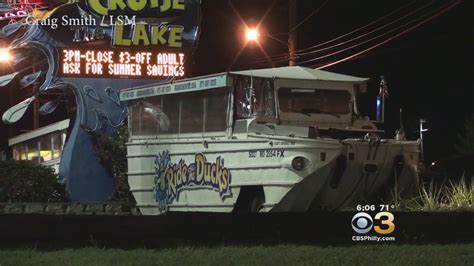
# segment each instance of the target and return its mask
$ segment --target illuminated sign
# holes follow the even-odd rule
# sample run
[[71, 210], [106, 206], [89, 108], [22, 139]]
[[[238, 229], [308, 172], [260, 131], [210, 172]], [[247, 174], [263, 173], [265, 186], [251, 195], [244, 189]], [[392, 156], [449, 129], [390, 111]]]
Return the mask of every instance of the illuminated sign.
[[113, 44], [119, 46], [137, 46], [141, 45], [146, 46], [152, 45], [157, 46], [166, 46], [174, 48], [178, 48], [182, 47], [182, 36], [184, 31], [184, 27], [180, 26], [170, 25], [151, 25], [151, 27], [145, 24], [139, 24], [137, 23], [134, 27], [133, 32], [130, 37], [126, 37], [124, 31], [124, 25], [115, 25]]
[[225, 87], [230, 86], [229, 81], [225, 75], [216, 76], [207, 78], [176, 82], [169, 84], [150, 86], [146, 88], [134, 89], [127, 90], [120, 93], [120, 101], [126, 101], [136, 99], [167, 94], [171, 94], [195, 91], [212, 89]]
[[156, 78], [183, 77], [185, 73], [184, 63], [185, 57], [184, 53], [175, 53], [143, 51], [103, 50], [62, 49], [61, 53], [60, 64], [60, 71], [63, 76], [76, 77], [122, 77], [145, 78]]
[[47, 8], [47, 4], [46, 1], [39, 0], [33, 1], [35, 0], [21, 0], [19, 1], [14, 1], [0, 2], [0, 21], [5, 20], [13, 20], [22, 18], [28, 16], [31, 11], [35, 9], [40, 10]]
[[[182, 16], [187, 11], [188, 5], [193, 5], [193, 1], [177, 0], [148, 0], [139, 1], [121, 0], [111, 0], [107, 1], [95, 0], [88, 0], [84, 2], [89, 10], [100, 19], [100, 26], [113, 26], [113, 37], [112, 41], [114, 46], [166, 46], [180, 49], [183, 45], [183, 35], [185, 32], [184, 26], [176, 21], [176, 17]], [[93, 19], [93, 26], [98, 25], [97, 20]], [[163, 21], [155, 20], [162, 17]], [[137, 18], [141, 20], [137, 24]]]
[[200, 0], [145, 0], [141, 1], [121, 0], [80, 0], [77, 7], [84, 11], [79, 16], [70, 12], [61, 15], [49, 16], [38, 23], [48, 28], [49, 33], [61, 40], [62, 46], [56, 48], [59, 53], [59, 60], [56, 73], [62, 77], [73, 78], [102, 78], [159, 79], [180, 78], [186, 76], [185, 63], [189, 58], [199, 36], [200, 10]]
[[[62, 155], [60, 176], [66, 180], [66, 187], [72, 201], [84, 201], [105, 200], [111, 197], [113, 190], [113, 178], [95, 156], [91, 156], [86, 152], [94, 149], [96, 135], [112, 135], [126, 118], [128, 108], [126, 103], [118, 102], [118, 94], [125, 89], [170, 81], [185, 75], [185, 61], [189, 62], [198, 42], [202, 17], [201, 8], [201, 0], [77, 0], [71, 1], [25, 0], [22, 2], [60, 3], [65, 3], [49, 11], [35, 11], [17, 24], [3, 29], [0, 39], [9, 47], [16, 56], [17, 61], [36, 63], [42, 63], [35, 74], [41, 76], [36, 79], [33, 98], [53, 90], [72, 90], [76, 98], [73, 102], [77, 110], [75, 123], [71, 123], [71, 133], [65, 146], [66, 152]], [[0, 14], [17, 10], [8, 7], [0, 10]], [[17, 76], [24, 76], [31, 72], [24, 70]], [[95, 189], [93, 193], [88, 192], [92, 185]], [[21, 8], [29, 13], [29, 8]], [[20, 108], [16, 105], [11, 110]], [[209, 184], [215, 188], [216, 183]], [[90, 171], [95, 173], [92, 177]]]
[[150, 0], [148, 1], [144, 0], [140, 1], [132, 0], [134, 1], [116, 0], [109, 0], [108, 4], [104, 4], [99, 0], [87, 0], [87, 3], [91, 10], [99, 14], [104, 16], [109, 15], [109, 12], [113, 12], [118, 10], [121, 13], [128, 10], [128, 11], [139, 12], [150, 9], [156, 11], [163, 13], [169, 11], [178, 10], [185, 10], [185, 0], [163, 0], [159, 2], [158, 0]]
[[27, 16], [29, 14], [25, 11], [21, 10], [19, 10], [15, 11], [2, 13], [0, 13], [0, 20], [4, 20], [9, 19], [18, 18]]

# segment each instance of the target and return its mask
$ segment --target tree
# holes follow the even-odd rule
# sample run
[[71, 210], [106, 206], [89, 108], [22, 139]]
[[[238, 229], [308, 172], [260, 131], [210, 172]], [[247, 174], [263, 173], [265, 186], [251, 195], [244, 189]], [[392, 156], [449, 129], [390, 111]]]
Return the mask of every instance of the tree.
[[96, 151], [98, 157], [101, 163], [111, 172], [114, 177], [114, 194], [112, 200], [122, 202], [129, 204], [134, 204], [135, 202], [128, 183], [127, 176], [127, 171], [128, 167], [127, 162], [127, 153], [126, 144], [129, 137], [127, 124], [125, 124], [116, 130], [113, 136], [108, 136], [104, 134], [97, 136]]
[[459, 145], [456, 145], [456, 150], [461, 154], [463, 158], [461, 160], [465, 162], [464, 165], [464, 178], [466, 178], [468, 183], [474, 179], [474, 164], [473, 166], [474, 158], [474, 113], [471, 118], [466, 121], [465, 124], [464, 132], [458, 135]]
[[472, 117], [473, 118], [466, 120], [465, 125], [464, 132], [458, 135], [459, 145], [456, 145], [456, 149], [460, 154], [465, 155], [474, 155], [474, 113]]
[[0, 161], [0, 202], [50, 202], [65, 201], [66, 199], [63, 186], [59, 183], [57, 177], [52, 168], [36, 164], [30, 161], [15, 161]]

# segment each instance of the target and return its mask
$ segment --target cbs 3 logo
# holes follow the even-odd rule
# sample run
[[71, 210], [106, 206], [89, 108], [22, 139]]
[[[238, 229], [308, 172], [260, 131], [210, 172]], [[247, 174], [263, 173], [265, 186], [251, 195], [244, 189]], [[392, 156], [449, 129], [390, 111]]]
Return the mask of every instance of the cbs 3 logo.
[[[369, 232], [373, 228], [378, 234], [385, 235], [392, 233], [395, 229], [394, 218], [394, 214], [384, 211], [386, 212], [380, 212], [375, 215], [373, 219], [368, 213], [362, 212], [356, 213], [353, 217], [351, 222], [352, 228], [356, 233], [361, 234], [365, 234]], [[379, 221], [381, 225], [374, 225], [374, 221]]]

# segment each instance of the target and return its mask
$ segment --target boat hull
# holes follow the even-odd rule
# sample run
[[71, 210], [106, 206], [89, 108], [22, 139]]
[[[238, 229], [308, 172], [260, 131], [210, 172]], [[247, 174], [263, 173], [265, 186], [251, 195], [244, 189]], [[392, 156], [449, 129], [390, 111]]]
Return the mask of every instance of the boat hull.
[[[217, 212], [232, 212], [235, 208], [242, 190], [251, 187], [262, 188], [264, 199], [260, 212], [303, 212], [319, 210], [338, 210], [372, 202], [389, 202], [392, 195], [410, 193], [418, 188], [417, 168], [419, 151], [419, 143], [415, 141], [371, 140], [340, 140], [319, 138], [316, 139], [257, 135], [249, 135], [242, 139], [221, 137], [177, 139], [133, 139], [128, 145], [129, 184], [141, 213], [145, 215], [159, 215], [168, 211]], [[291, 164], [296, 157], [303, 157], [306, 162], [305, 168], [297, 172]]]

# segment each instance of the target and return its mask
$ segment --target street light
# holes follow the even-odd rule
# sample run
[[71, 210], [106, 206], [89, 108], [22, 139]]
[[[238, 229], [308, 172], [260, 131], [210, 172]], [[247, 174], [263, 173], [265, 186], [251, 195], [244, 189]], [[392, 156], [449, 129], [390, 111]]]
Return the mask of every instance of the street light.
[[254, 28], [247, 28], [246, 32], [246, 36], [247, 42], [258, 42], [258, 40], [259, 34], [258, 29]]
[[267, 33], [262, 35], [257, 28], [247, 28], [246, 33], [245, 32], [247, 42], [259, 42], [259, 37], [262, 36], [266, 38], [268, 38], [280, 43], [287, 47], [290, 45], [287, 42], [283, 41], [276, 37]]
[[10, 61], [12, 57], [10, 53], [8, 48], [0, 48], [0, 62], [2, 62], [2, 63]]
[[[252, 42], [256, 43], [260, 46], [260, 42], [259, 37], [262, 36], [265, 38], [267, 38], [277, 42], [283, 45], [288, 48], [289, 56], [289, 65], [292, 66], [296, 65], [295, 58], [295, 52], [293, 47], [291, 43], [290, 42], [286, 42], [268, 33], [262, 34], [259, 32], [258, 28], [246, 28], [245, 37], [246, 35], [246, 43]], [[271, 61], [272, 65], [274, 64]], [[268, 60], [269, 56], [267, 56]]]

